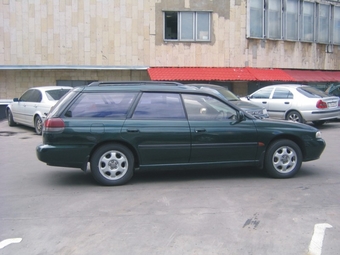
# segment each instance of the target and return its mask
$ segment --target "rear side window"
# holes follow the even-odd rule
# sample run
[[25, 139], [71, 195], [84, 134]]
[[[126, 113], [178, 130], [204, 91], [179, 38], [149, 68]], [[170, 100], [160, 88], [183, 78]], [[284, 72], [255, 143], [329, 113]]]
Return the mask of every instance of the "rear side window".
[[276, 88], [275, 90], [272, 98], [275, 99], [293, 99], [293, 95], [288, 89]]
[[104, 93], [82, 93], [71, 106], [65, 114], [66, 117], [92, 117], [125, 118], [132, 103], [137, 94], [138, 93], [116, 92]]
[[185, 113], [183, 107], [180, 95], [173, 93], [143, 93], [132, 117], [132, 119], [162, 119], [166, 120], [181, 119], [186, 119]]

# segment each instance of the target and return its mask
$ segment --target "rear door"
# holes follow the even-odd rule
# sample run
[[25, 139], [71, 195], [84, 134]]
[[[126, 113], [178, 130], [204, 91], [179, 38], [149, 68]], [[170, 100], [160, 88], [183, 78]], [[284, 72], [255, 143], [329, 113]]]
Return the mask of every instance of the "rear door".
[[181, 99], [179, 93], [160, 93], [144, 92], [141, 96], [133, 114], [130, 119], [127, 119], [122, 129], [121, 135], [125, 139], [137, 149], [139, 156], [141, 166], [160, 165], [170, 165], [188, 163], [190, 152], [190, 130]]
[[272, 118], [285, 119], [285, 114], [292, 106], [294, 98], [293, 94], [289, 89], [285, 88], [275, 88], [275, 89], [269, 102], [268, 106], [268, 110]]
[[255, 160], [257, 151], [257, 132], [252, 120], [246, 120], [239, 122], [235, 121], [237, 111], [225, 103], [217, 99], [210, 96], [182, 94], [188, 116], [192, 139], [192, 145], [190, 163], [201, 163], [205, 162], [222, 163], [252, 162]]

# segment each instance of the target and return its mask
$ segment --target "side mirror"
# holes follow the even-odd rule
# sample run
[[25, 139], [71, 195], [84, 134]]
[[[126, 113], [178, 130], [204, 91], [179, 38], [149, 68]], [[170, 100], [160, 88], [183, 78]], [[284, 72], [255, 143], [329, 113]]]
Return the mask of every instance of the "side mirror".
[[18, 102], [20, 100], [17, 98], [13, 98], [13, 102]]
[[243, 111], [238, 111], [236, 114], [236, 116], [235, 121], [231, 123], [233, 125], [243, 121], [246, 119], [245, 115]]

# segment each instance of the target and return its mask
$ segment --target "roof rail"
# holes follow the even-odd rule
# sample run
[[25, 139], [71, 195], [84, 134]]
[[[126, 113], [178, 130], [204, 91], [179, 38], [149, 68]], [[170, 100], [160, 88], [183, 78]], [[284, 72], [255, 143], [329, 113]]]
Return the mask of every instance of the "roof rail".
[[178, 86], [182, 86], [183, 84], [178, 82], [162, 81], [96, 81], [98, 82], [93, 82], [88, 85], [89, 86], [100, 86], [117, 85], [161, 85]]

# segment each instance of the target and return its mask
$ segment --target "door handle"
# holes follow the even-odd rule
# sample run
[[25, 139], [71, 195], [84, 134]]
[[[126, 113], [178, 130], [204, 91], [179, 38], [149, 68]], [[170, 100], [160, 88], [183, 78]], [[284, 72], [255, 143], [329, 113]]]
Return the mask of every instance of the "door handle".
[[262, 104], [267, 104], [267, 102], [265, 101], [263, 101]]
[[284, 102], [284, 104], [289, 104], [289, 102]]
[[206, 129], [195, 129], [196, 134], [197, 133], [206, 132]]

